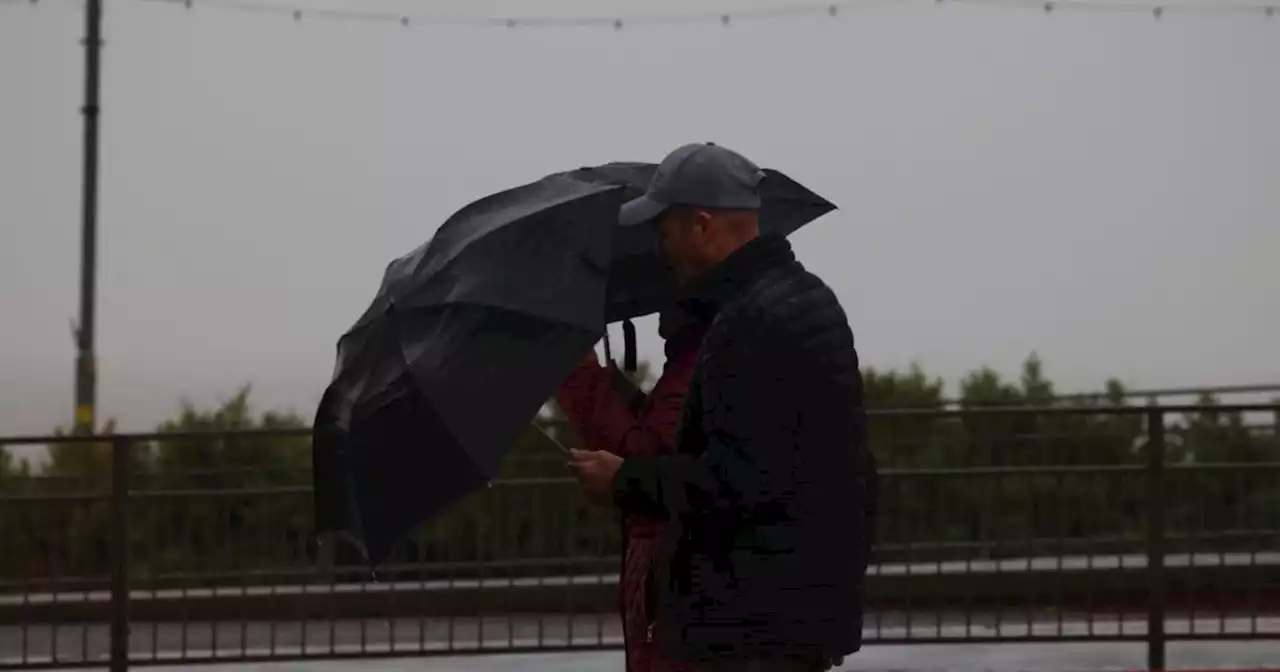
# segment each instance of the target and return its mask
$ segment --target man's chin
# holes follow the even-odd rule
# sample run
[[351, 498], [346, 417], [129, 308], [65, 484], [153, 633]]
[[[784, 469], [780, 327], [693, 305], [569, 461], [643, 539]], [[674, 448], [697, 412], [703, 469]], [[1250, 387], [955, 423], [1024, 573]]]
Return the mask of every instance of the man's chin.
[[674, 281], [677, 288], [682, 289], [686, 288], [693, 283], [696, 278], [699, 274], [693, 269], [688, 267], [677, 267], [668, 263], [668, 269]]

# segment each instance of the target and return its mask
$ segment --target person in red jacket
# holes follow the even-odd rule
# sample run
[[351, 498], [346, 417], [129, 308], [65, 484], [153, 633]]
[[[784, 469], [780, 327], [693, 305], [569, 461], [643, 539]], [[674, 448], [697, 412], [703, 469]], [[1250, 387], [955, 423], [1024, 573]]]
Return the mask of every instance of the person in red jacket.
[[[659, 334], [665, 341], [665, 365], [650, 394], [643, 395], [620, 379], [622, 374], [614, 367], [601, 365], [592, 349], [560, 386], [555, 399], [581, 437], [585, 450], [604, 450], [625, 457], [674, 453], [676, 430], [706, 326], [674, 307], [660, 315]], [[681, 672], [692, 669], [690, 665], [670, 658], [654, 639], [658, 585], [654, 573], [658, 567], [664, 519], [634, 514], [623, 514], [623, 566], [619, 584], [628, 672]]]

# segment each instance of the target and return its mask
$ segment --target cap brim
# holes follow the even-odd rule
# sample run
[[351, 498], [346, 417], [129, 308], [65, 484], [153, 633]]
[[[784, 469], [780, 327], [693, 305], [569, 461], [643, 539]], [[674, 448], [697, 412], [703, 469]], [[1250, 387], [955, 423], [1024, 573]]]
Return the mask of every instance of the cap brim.
[[624, 226], [633, 226], [647, 223], [652, 221], [663, 213], [669, 206], [652, 199], [647, 195], [643, 195], [624, 204], [619, 211], [619, 225]]

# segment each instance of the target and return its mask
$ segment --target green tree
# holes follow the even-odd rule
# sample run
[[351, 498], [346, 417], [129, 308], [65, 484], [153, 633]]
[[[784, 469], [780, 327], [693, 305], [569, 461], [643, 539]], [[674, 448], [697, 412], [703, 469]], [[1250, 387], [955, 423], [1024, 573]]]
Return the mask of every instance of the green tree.
[[1218, 410], [1219, 401], [1213, 394], [1201, 394], [1196, 402], [1207, 409], [1170, 421], [1166, 437], [1170, 462], [1192, 465], [1220, 465], [1211, 472], [1197, 470], [1175, 471], [1168, 476], [1176, 483], [1171, 490], [1196, 493], [1194, 497], [1181, 497], [1173, 508], [1170, 526], [1174, 533], [1193, 536], [1213, 532], [1230, 531], [1249, 534], [1253, 531], [1273, 529], [1280, 518], [1280, 481], [1273, 470], [1256, 470], [1248, 468], [1249, 464], [1276, 459], [1275, 428], [1263, 426], [1239, 413]]
[[310, 496], [303, 487], [310, 484], [310, 443], [308, 437], [270, 437], [226, 435], [237, 431], [305, 429], [309, 425], [294, 413], [257, 412], [250, 403], [250, 387], [246, 385], [214, 409], [201, 409], [185, 402], [176, 417], [159, 425], [156, 432], [210, 435], [157, 441], [150, 449], [153, 468], [137, 479], [141, 487], [152, 492], [137, 527], [146, 530], [145, 547], [136, 552], [153, 572], [250, 566], [262, 568], [280, 565], [291, 566], [308, 557], [312, 521]]
[[24, 470], [28, 470], [27, 463], [24, 461], [15, 460], [5, 447], [0, 447], [0, 487], [8, 483], [10, 479], [22, 476], [24, 475]]
[[32, 471], [29, 460], [15, 458], [5, 447], [0, 447], [0, 494], [20, 494], [28, 491], [31, 486]]
[[[19, 552], [8, 551], [0, 554], [0, 579], [28, 574], [30, 570], [31, 546], [39, 539], [33, 538], [32, 507], [13, 501], [0, 501], [0, 539], [4, 539], [7, 548], [18, 548]], [[28, 493], [31, 489], [30, 469], [27, 461], [15, 459], [4, 447], [0, 447], [0, 499]]]
[[[26, 521], [31, 524], [27, 538], [35, 550], [34, 559], [43, 566], [41, 571], [52, 576], [104, 576], [108, 570], [108, 549], [110, 524], [109, 501], [113, 470], [112, 443], [87, 438], [49, 445], [49, 459], [41, 470], [38, 482], [41, 494], [66, 496], [32, 504]], [[144, 447], [135, 446], [130, 456], [135, 471], [144, 467], [148, 459]], [[109, 435], [116, 433], [116, 422], [109, 418], [96, 434]], [[59, 427], [53, 434], [60, 437], [75, 436], [74, 431]]]
[[[304, 484], [309, 482], [310, 456], [309, 438], [215, 436], [210, 438], [195, 438], [158, 441], [153, 448], [156, 476], [160, 483], [172, 486], [226, 487], [231, 485], [255, 487]], [[247, 431], [305, 429], [310, 425], [297, 414], [269, 411], [259, 414], [250, 403], [251, 388], [246, 385], [214, 409], [200, 409], [189, 403], [183, 403], [177, 417], [158, 425], [156, 433], [213, 434]]]
[[[63, 492], [109, 491], [112, 465], [112, 447], [109, 442], [87, 439], [51, 444], [49, 448], [49, 459], [41, 471], [47, 487]], [[96, 434], [111, 435], [117, 433], [115, 419], [108, 419]], [[74, 436], [73, 431], [60, 427], [55, 429], [54, 435], [58, 437]], [[136, 466], [140, 466], [147, 461], [143, 450], [135, 453]]]

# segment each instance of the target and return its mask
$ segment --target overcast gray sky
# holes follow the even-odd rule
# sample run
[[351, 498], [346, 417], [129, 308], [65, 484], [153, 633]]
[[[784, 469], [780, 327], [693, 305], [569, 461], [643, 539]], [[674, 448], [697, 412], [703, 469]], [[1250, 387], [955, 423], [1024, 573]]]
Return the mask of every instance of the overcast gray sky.
[[[251, 381], [259, 404], [310, 413], [332, 369], [335, 341], [368, 303], [387, 261], [424, 241], [450, 213], [476, 197], [559, 170], [611, 160], [654, 160], [683, 142], [715, 140], [792, 176], [842, 207], [793, 237], [800, 256], [835, 288], [849, 313], [865, 364], [900, 368], [915, 360], [951, 381], [983, 363], [1010, 374], [1033, 348], [1065, 390], [1097, 389], [1112, 374], [1140, 386], [1280, 382], [1280, 71], [1280, 19], [1057, 12], [911, 2], [845, 14], [745, 24], [611, 29], [459, 29], [330, 22], [168, 7], [136, 0], [109, 0], [104, 85], [100, 282], [100, 414], [144, 430], [175, 409], [181, 397], [210, 403]], [[0, 6], [0, 433], [41, 432], [70, 420], [73, 346], [68, 326], [77, 302], [82, 13], [72, 2]], [[354, 5], [470, 13], [600, 13], [733, 8], [735, 2], [627, 0], [510, 2], [362, 0]], [[651, 321], [641, 325], [644, 354], [660, 352]]]

